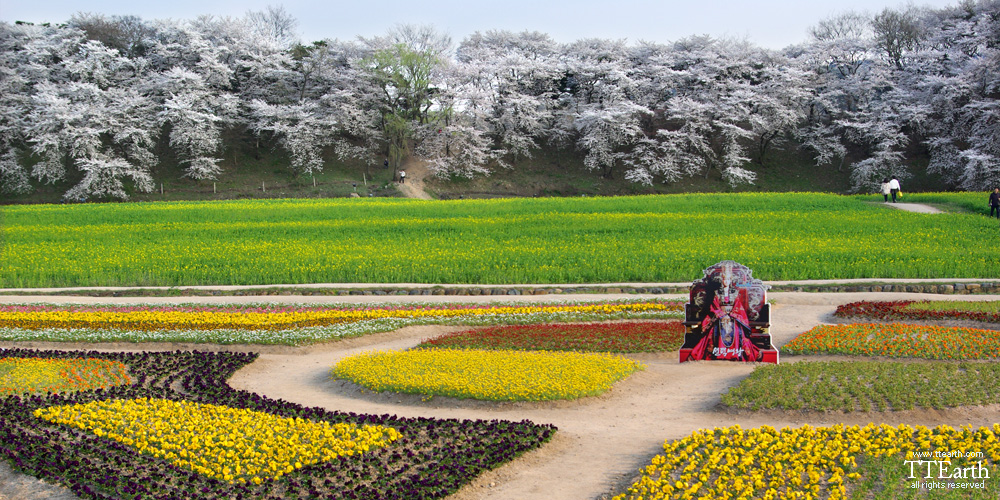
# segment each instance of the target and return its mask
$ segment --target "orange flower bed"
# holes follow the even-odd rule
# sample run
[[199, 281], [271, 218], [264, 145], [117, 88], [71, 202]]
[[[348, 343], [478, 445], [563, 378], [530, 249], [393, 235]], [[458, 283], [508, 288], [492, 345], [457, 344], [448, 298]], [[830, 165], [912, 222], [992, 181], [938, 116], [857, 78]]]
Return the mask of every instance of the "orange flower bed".
[[963, 360], [1000, 358], [1000, 332], [991, 330], [968, 328], [915, 325], [894, 323], [882, 324], [861, 323], [842, 325], [821, 325], [801, 334], [783, 347], [783, 351], [788, 354], [837, 354], [867, 356], [905, 357], [931, 359]]
[[131, 383], [126, 366], [120, 362], [97, 359], [54, 359], [32, 358], [0, 358], [0, 396], [14, 394], [51, 393], [62, 393], [124, 385]]

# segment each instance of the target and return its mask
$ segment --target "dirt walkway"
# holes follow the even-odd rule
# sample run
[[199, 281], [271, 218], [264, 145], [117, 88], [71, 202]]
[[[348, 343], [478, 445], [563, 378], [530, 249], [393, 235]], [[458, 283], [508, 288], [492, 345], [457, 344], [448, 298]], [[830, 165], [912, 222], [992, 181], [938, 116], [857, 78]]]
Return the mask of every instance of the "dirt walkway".
[[884, 203], [883, 205], [893, 208], [906, 211], [929, 214], [945, 213], [935, 207], [929, 205], [913, 203], [893, 203]]
[[[722, 362], [677, 363], [676, 353], [632, 356], [648, 365], [646, 370], [628, 377], [603, 396], [565, 402], [529, 403], [490, 403], [436, 397], [424, 402], [419, 396], [368, 393], [347, 382], [329, 380], [329, 369], [338, 359], [369, 349], [406, 349], [422, 340], [452, 330], [456, 327], [422, 326], [310, 347], [265, 349], [258, 360], [237, 372], [229, 382], [233, 387], [310, 406], [320, 406], [330, 410], [443, 418], [528, 420], [556, 425], [559, 429], [553, 441], [515, 461], [481, 476], [449, 500], [498, 499], [600, 499], [621, 491], [662, 447], [664, 441], [683, 437], [698, 429], [738, 424], [744, 427], [782, 426], [882, 423], [936, 425], [993, 425], [1000, 405], [953, 409], [879, 413], [848, 413], [787, 412], [737, 413], [719, 409], [720, 395], [752, 371], [753, 365]], [[817, 324], [831, 322], [835, 305], [858, 300], [895, 300], [903, 298], [928, 298], [923, 294], [775, 293], [773, 340], [778, 347]], [[0, 498], [23, 498], [12, 493], [30, 491], [37, 498], [74, 498], [63, 489], [38, 487], [38, 480], [11, 472], [6, 466], [0, 466]], [[931, 296], [940, 299], [999, 300], [998, 296]], [[178, 348], [170, 345], [141, 346], [146, 350]], [[804, 358], [785, 356], [781, 362], [797, 362]], [[102, 348], [122, 349], [126, 346], [109, 345]], [[18, 486], [4, 488], [4, 481]], [[55, 348], [85, 347], [61, 345]]]
[[430, 175], [432, 175], [426, 166], [426, 162], [409, 158], [404, 161], [401, 170], [406, 171], [405, 182], [397, 185], [401, 193], [408, 198], [424, 199], [428, 200], [433, 199], [425, 190], [424, 179]]

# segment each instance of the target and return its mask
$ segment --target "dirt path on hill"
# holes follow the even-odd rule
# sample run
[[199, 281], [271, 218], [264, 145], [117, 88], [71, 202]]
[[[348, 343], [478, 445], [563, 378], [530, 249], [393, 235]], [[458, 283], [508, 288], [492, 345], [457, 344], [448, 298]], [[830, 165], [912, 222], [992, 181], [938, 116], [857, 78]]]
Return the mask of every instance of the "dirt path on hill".
[[[320, 406], [329, 410], [439, 418], [528, 420], [556, 425], [559, 430], [551, 442], [496, 470], [485, 473], [448, 499], [574, 500], [603, 499], [623, 490], [661, 449], [664, 441], [682, 438], [699, 429], [739, 424], [744, 427], [855, 424], [877, 423], [923, 425], [990, 425], [996, 423], [1000, 405], [938, 410], [875, 413], [761, 412], [731, 412], [719, 407], [720, 395], [753, 371], [753, 365], [724, 362], [678, 363], [676, 353], [631, 355], [647, 365], [646, 370], [634, 374], [601, 396], [572, 401], [535, 403], [490, 403], [437, 397], [424, 401], [420, 396], [369, 393], [348, 382], [329, 380], [330, 366], [343, 357], [371, 349], [407, 349], [425, 339], [458, 329], [444, 326], [413, 326], [390, 332], [302, 348], [238, 346], [202, 346], [198, 348], [252, 350], [263, 352], [258, 360], [238, 371], [229, 381], [233, 387], [309, 406]], [[818, 324], [835, 322], [831, 315], [836, 305], [859, 300], [898, 300], [904, 298], [934, 298], [946, 300], [999, 300], [999, 296], [948, 296], [921, 294], [797, 293], [771, 293], [775, 302], [771, 332], [776, 347]], [[29, 476], [14, 473], [0, 462], [0, 499], [42, 498], [75, 499], [66, 489], [49, 486]], [[130, 344], [79, 345], [32, 343], [16, 343], [20, 347], [73, 349], [94, 347], [112, 350], [171, 350], [193, 346]], [[785, 356], [781, 362], [798, 362], [806, 357]], [[299, 297], [329, 302], [339, 297]], [[16, 344], [0, 341], [0, 348]], [[567, 299], [549, 296], [549, 301]]]
[[432, 175], [426, 166], [426, 162], [410, 158], [404, 161], [401, 170], [406, 171], [405, 182], [396, 185], [406, 198], [424, 199], [428, 200], [433, 199], [425, 190], [424, 179]]

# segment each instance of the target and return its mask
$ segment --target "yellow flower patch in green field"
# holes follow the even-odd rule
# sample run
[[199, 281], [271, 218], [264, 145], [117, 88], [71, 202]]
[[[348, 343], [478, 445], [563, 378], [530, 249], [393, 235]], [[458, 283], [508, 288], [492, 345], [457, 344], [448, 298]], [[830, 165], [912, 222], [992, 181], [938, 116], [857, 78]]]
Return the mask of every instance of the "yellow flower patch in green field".
[[525, 401], [571, 399], [600, 394], [608, 390], [616, 382], [643, 368], [641, 364], [617, 355], [590, 353], [536, 351], [420, 349], [419, 350], [364, 353], [344, 359], [333, 368], [332, 377], [350, 380], [377, 392], [385, 391], [501, 401]]
[[401, 437], [399, 432], [389, 427], [347, 424], [337, 424], [276, 416], [268, 413], [193, 402], [143, 398], [131, 400], [111, 400], [39, 409], [34, 412], [35, 417], [89, 431], [99, 436], [109, 438], [134, 448], [142, 453], [165, 459], [180, 467], [220, 480], [259, 483], [265, 479], [276, 478], [302, 467], [364, 452], [372, 448], [385, 446]]
[[120, 362], [97, 359], [58, 359], [36, 358], [0, 358], [0, 396], [13, 394], [54, 392], [60, 393], [130, 384], [126, 366]]

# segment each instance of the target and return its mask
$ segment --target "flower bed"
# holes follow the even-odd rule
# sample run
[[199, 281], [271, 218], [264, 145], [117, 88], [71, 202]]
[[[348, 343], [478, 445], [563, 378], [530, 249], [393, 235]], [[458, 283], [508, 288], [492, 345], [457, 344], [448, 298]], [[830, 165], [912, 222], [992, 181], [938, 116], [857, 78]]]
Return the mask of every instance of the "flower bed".
[[350, 380], [376, 392], [394, 392], [501, 401], [530, 401], [571, 399], [600, 394], [610, 389], [612, 384], [643, 368], [640, 364], [622, 357], [605, 354], [537, 351], [502, 351], [435, 349], [420, 349], [408, 351], [392, 351], [360, 354], [341, 360], [332, 370], [332, 377]]
[[0, 339], [16, 341], [44, 340], [53, 341], [88, 342], [132, 341], [189, 342], [286, 344], [295, 345], [393, 330], [411, 324], [456, 324], [481, 325], [532, 323], [554, 321], [595, 321], [638, 317], [675, 318], [682, 314], [680, 302], [651, 300], [528, 305], [522, 304], [418, 304], [329, 308], [285, 306], [207, 307], [145, 306], [111, 307], [0, 306]]
[[722, 403], [731, 407], [755, 410], [767, 409], [831, 411], [906, 410], [916, 408], [937, 408], [1000, 403], [1000, 363], [911, 363], [880, 361], [853, 361], [849, 362], [803, 362], [779, 365], [759, 366], [750, 375], [722, 396]]
[[316, 308], [263, 310], [220, 308], [175, 308], [171, 307], [70, 309], [52, 307], [18, 308], [0, 307], [0, 325], [28, 329], [55, 328], [108, 328], [140, 331], [153, 330], [208, 330], [224, 328], [255, 330], [269, 330], [298, 328], [385, 318], [400, 318], [407, 319], [429, 317], [438, 319], [465, 316], [530, 314], [538, 312], [607, 313], [681, 310], [677, 303], [642, 302], [631, 303], [554, 304], [540, 305], [488, 305], [478, 306], [387, 308], [383, 307], [361, 308]]
[[99, 359], [50, 359], [28, 358], [0, 358], [0, 397], [11, 394], [56, 393], [111, 387], [130, 383], [126, 366], [118, 362]]
[[[415, 419], [324, 411], [231, 389], [225, 381], [234, 371], [255, 359], [256, 354], [183, 352], [161, 353], [89, 353], [0, 349], [0, 357], [63, 359], [86, 357], [116, 361], [125, 364], [135, 380], [132, 385], [72, 393], [0, 398], [0, 457], [18, 470], [65, 486], [83, 498], [197, 498], [201, 499], [366, 498], [428, 499], [445, 497], [476, 476], [542, 444], [550, 438], [555, 428], [522, 422]], [[68, 425], [53, 423], [37, 417], [54, 407], [78, 405], [94, 412], [99, 404], [126, 407], [136, 401], [188, 401], [229, 412], [271, 419], [293, 419], [300, 429], [374, 426], [398, 432], [398, 439], [381, 447], [371, 447], [363, 453], [293, 467], [278, 478], [267, 479], [258, 474], [260, 481], [240, 482], [229, 456], [221, 463], [223, 479], [193, 471], [190, 467], [138, 451], [131, 445]], [[194, 431], [201, 438], [224, 439], [219, 433], [225, 419], [215, 419], [213, 425], [195, 426]], [[230, 465], [233, 482], [225, 480], [225, 467]]]
[[34, 411], [33, 415], [48, 421], [82, 429], [132, 447], [141, 453], [164, 459], [179, 467], [222, 480], [261, 483], [263, 479], [276, 478], [306, 466], [368, 451], [372, 448], [385, 446], [401, 437], [399, 432], [390, 427], [322, 422], [282, 417], [263, 412], [183, 401], [144, 398], [128, 400], [117, 399], [43, 408]]
[[1000, 358], [1000, 332], [992, 330], [901, 324], [877, 324], [821, 325], [799, 335], [781, 349], [786, 354], [838, 354], [864, 356], [908, 357], [930, 359], [942, 359], [961, 360]]
[[[889, 476], [894, 471], [909, 473], [908, 460], [918, 460], [916, 453], [941, 451], [962, 452], [962, 456], [952, 458], [948, 468], [984, 465], [989, 476], [979, 498], [995, 498], [1000, 459], [1000, 426], [954, 429], [945, 425], [931, 429], [921, 426], [901, 425], [897, 427], [870, 424], [864, 427], [850, 426], [784, 428], [780, 430], [768, 427], [744, 430], [740, 426], [700, 430], [688, 437], [664, 444], [664, 454], [658, 455], [641, 472], [641, 477], [623, 494], [616, 496], [614, 500], [702, 499], [843, 499], [856, 491], [864, 499], [874, 489], [884, 492], [890, 490], [913, 495], [914, 491], [905, 489], [914, 480], [899, 478], [877, 478], [875, 487], [860, 484], [861, 471], [870, 463], [883, 463], [888, 466], [872, 473]], [[970, 452], [982, 452], [982, 458], [970, 458]], [[971, 478], [957, 481], [979, 482]]]
[[915, 321], [930, 320], [958, 320], [1000, 323], [1000, 301], [893, 301], [889, 302], [869, 301], [862, 301], [839, 306], [834, 315], [839, 317], [889, 321], [896, 320], [911, 320]]
[[676, 350], [683, 344], [685, 327], [680, 321], [660, 322], [636, 322], [569, 324], [506, 325], [452, 333], [422, 342], [418, 347], [489, 349], [555, 350], [610, 352], [651, 352]]

